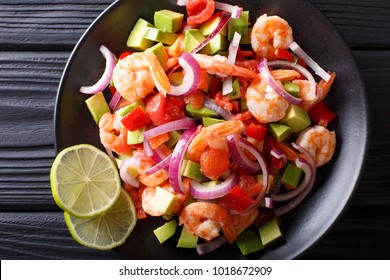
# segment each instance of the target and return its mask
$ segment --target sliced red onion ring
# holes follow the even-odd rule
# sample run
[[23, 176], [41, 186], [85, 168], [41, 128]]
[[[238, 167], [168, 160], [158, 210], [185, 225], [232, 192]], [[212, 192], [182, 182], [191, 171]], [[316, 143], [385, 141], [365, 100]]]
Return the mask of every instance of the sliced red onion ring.
[[312, 174], [311, 179], [307, 186], [306, 187], [301, 193], [288, 203], [274, 210], [275, 215], [280, 216], [285, 214], [289, 212], [296, 207], [305, 199], [312, 189], [313, 188], [316, 177], [316, 167], [313, 160], [311, 155], [302, 147], [292, 142], [292, 146], [297, 149], [306, 156], [307, 161], [310, 167]]
[[[228, 60], [231, 65], [235, 64], [237, 53], [239, 48], [239, 44], [241, 39], [241, 34], [237, 32], [235, 32], [228, 49]], [[233, 76], [229, 76], [224, 79], [222, 87], [222, 95], [226, 95], [232, 92], [233, 90], [232, 84], [233, 82]]]
[[214, 186], [206, 186], [202, 184], [197, 181], [193, 180], [190, 183], [190, 192], [193, 197], [201, 199], [214, 199], [227, 195], [233, 188], [237, 183], [237, 178], [234, 173], [233, 173], [229, 175], [225, 181], [221, 183]]
[[198, 254], [199, 255], [203, 255], [211, 252], [217, 249], [227, 242], [225, 236], [218, 236], [220, 237], [216, 238], [209, 242], [205, 243], [201, 243], [196, 245], [196, 250]]
[[169, 172], [169, 180], [173, 189], [178, 193], [186, 193], [187, 191], [182, 181], [181, 176], [181, 167], [184, 156], [189, 145], [193, 138], [196, 136], [197, 126], [193, 126], [186, 130], [180, 138], [176, 145], [171, 157]]
[[272, 209], [274, 207], [274, 203], [272, 199], [272, 198], [269, 197], [265, 197], [263, 202], [260, 204], [260, 208], [261, 207]]
[[255, 200], [243, 213], [247, 212], [251, 210], [260, 206], [264, 199], [266, 191], [268, 187], [269, 177], [269, 173], [265, 158], [263, 154], [251, 143], [247, 141], [245, 142], [241, 142], [242, 147], [247, 150], [254, 155], [257, 160], [259, 163], [262, 171], [263, 177], [263, 187], [262, 189]]
[[204, 100], [203, 106], [215, 112], [224, 119], [227, 120], [231, 120], [233, 116], [229, 111], [220, 106], [212, 99], [206, 96]]
[[295, 161], [296, 166], [304, 171], [305, 174], [304, 179], [296, 188], [292, 190], [285, 193], [279, 194], [270, 194], [270, 198], [271, 198], [276, 202], [284, 201], [293, 199], [294, 198], [299, 194], [308, 186], [311, 181], [312, 175], [312, 171], [309, 165], [305, 159], [301, 158], [298, 157]]
[[198, 62], [194, 58], [190, 53], [184, 52], [180, 57], [178, 63], [183, 68], [184, 72], [184, 76], [182, 84], [178, 86], [172, 85], [170, 91], [169, 95], [184, 97], [187, 96], [197, 89], [200, 82], [201, 74], [201, 70]]
[[109, 107], [113, 113], [113, 110], [114, 112], [118, 104], [121, 99], [121, 96], [118, 91], [116, 91], [109, 103]]
[[150, 174], [152, 174], [164, 168], [165, 169], [169, 169], [165, 167], [168, 167], [171, 159], [172, 154], [159, 161], [158, 163], [147, 170], [146, 169], [145, 173]]
[[312, 59], [296, 42], [292, 42], [289, 46], [289, 48], [303, 60], [304, 60], [309, 67], [319, 76], [327, 82], [330, 80], [331, 76]]
[[314, 78], [312, 74], [305, 68], [298, 64], [283, 60], [274, 60], [276, 61], [272, 61], [268, 62], [268, 66], [271, 67], [281, 67], [290, 68], [295, 70], [301, 73], [309, 82], [310, 87], [310, 91], [308, 95], [311, 99], [316, 97], [316, 83]]
[[237, 165], [238, 169], [250, 174], [255, 174], [259, 172], [260, 170], [260, 165], [256, 162], [251, 161], [244, 153], [243, 149], [247, 144], [245, 140], [241, 138], [240, 140], [238, 134], [232, 134], [227, 137], [227, 139], [229, 150], [233, 160]]
[[126, 158], [122, 163], [119, 170], [120, 172], [120, 178], [126, 183], [132, 186], [133, 187], [138, 188], [139, 186], [139, 181], [135, 178], [132, 177], [127, 171], [127, 170], [129, 167], [133, 167], [139, 170], [140, 163], [138, 159], [134, 157], [129, 157], [131, 158]]
[[294, 97], [294, 96], [286, 92], [283, 88], [279, 86], [272, 76], [268, 68], [267, 58], [261, 58], [258, 63], [258, 67], [260, 74], [264, 80], [268, 83], [275, 92], [290, 103], [295, 105], [299, 105], [302, 101], [302, 99]]
[[101, 77], [94, 85], [90, 86], [81, 86], [79, 90], [81, 93], [90, 94], [95, 94], [99, 92], [104, 90], [109, 84], [112, 77], [113, 71], [116, 63], [115, 58], [112, 52], [107, 48], [103, 45], [101, 45], [99, 49], [106, 61], [105, 69], [103, 74]]
[[217, 9], [225, 11], [230, 13], [232, 18], [236, 19], [240, 17], [243, 10], [242, 8], [236, 5], [232, 5], [225, 3], [220, 2], [218, 1], [214, 1], [215, 9]]
[[150, 129], [145, 131], [144, 134], [145, 139], [149, 139], [155, 136], [168, 132], [172, 131], [177, 130], [187, 129], [195, 125], [195, 119], [191, 118], [185, 118], [173, 121], [172, 121], [156, 127]]
[[281, 150], [277, 148], [273, 148], [270, 152], [270, 154], [274, 157], [278, 159], [283, 159], [283, 164], [284, 166], [287, 162], [287, 155]]

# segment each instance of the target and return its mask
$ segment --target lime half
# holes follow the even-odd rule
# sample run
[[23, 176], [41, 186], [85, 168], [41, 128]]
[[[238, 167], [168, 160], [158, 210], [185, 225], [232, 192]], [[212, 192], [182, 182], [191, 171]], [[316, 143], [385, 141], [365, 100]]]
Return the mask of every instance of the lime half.
[[108, 250], [118, 246], [124, 243], [132, 231], [136, 224], [137, 219], [135, 206], [132, 200], [125, 190], [122, 188], [118, 199], [110, 209], [101, 214], [91, 218], [81, 218], [75, 217], [66, 212], [64, 214], [65, 220], [68, 228], [73, 238], [82, 245], [95, 249], [102, 250]]
[[115, 202], [118, 198], [121, 187], [121, 182], [116, 165], [113, 162], [108, 155], [94, 146], [87, 144], [79, 144], [65, 149], [58, 154], [53, 162], [50, 174], [50, 178], [52, 193], [54, 199], [60, 208], [74, 216], [81, 217], [92, 217], [101, 213], [109, 209]]

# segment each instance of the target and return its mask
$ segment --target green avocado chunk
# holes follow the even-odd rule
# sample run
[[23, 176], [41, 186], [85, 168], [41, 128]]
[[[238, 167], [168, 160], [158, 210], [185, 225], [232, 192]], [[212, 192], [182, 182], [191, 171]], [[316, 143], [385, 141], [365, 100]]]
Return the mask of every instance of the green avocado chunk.
[[106, 101], [102, 92], [100, 92], [88, 98], [85, 102], [96, 124], [98, 124], [100, 119], [102, 115], [108, 112], [110, 112], [110, 109]]
[[141, 100], [140, 100], [128, 105], [123, 107], [119, 109], [115, 112], [116, 116], [121, 118], [128, 114], [128, 113], [132, 111], [139, 106], [144, 110], [145, 110], [145, 105], [143, 101]]
[[182, 24], [182, 23], [184, 16], [182, 13], [175, 12], [167, 9], [163, 9], [165, 10], [156, 11], [154, 14], [154, 23], [157, 28], [163, 31], [174, 33], [180, 31]]
[[289, 136], [291, 135], [293, 131], [292, 130], [291, 128], [285, 125], [277, 123], [270, 123], [268, 127], [269, 127], [270, 134], [279, 142], [283, 141], [284, 140]]
[[228, 38], [230, 41], [233, 37], [235, 32], [236, 32], [240, 33], [242, 37], [243, 37], [247, 36], [248, 32], [249, 16], [249, 11], [243, 11], [241, 14], [240, 18], [236, 19], [231, 18], [229, 21], [228, 26]]
[[183, 160], [181, 172], [182, 175], [186, 177], [194, 180], [199, 181], [202, 179], [202, 174], [200, 170], [200, 165], [197, 163], [193, 161], [189, 160]]
[[156, 55], [157, 58], [164, 70], [168, 69], [167, 68], [167, 62], [169, 58], [169, 57], [166, 50], [165, 49], [164, 44], [160, 42], [149, 48], [144, 51], [147, 52], [151, 52]]
[[154, 43], [154, 42], [143, 37], [143, 36], [145, 32], [145, 28], [149, 27], [153, 27], [153, 25], [141, 18], [139, 18], [129, 35], [128, 39], [127, 40], [127, 46], [132, 49], [136, 51], [143, 51], [151, 47]]
[[167, 45], [172, 45], [175, 41], [178, 36], [178, 34], [174, 33], [170, 33], [166, 32], [154, 27], [145, 27], [144, 33], [143, 36], [146, 39], [153, 41], [160, 42]]
[[127, 139], [127, 143], [128, 145], [139, 144], [144, 142], [144, 135], [145, 127], [143, 127], [139, 129], [134, 131], [129, 131], [128, 129]]
[[220, 123], [225, 121], [226, 120], [214, 118], [208, 117], [202, 117], [202, 122], [205, 127], [215, 124]]
[[273, 219], [263, 225], [259, 228], [259, 234], [263, 245], [266, 246], [279, 239], [283, 236], [278, 223], [276, 219]]
[[218, 117], [218, 114], [215, 112], [207, 108], [203, 107], [200, 109], [193, 109], [191, 105], [192, 104], [187, 104], [186, 107], [186, 113], [195, 118], [210, 117]]
[[177, 227], [177, 223], [176, 220], [172, 220], [168, 222], [167, 222], [163, 225], [157, 228], [153, 231], [155, 235], [161, 244], [174, 235]]
[[299, 97], [300, 91], [300, 86], [298, 84], [291, 82], [286, 82], [282, 85], [284, 85], [284, 88], [287, 92], [296, 97]]
[[262, 243], [258, 233], [254, 230], [248, 229], [240, 234], [235, 241], [243, 255], [246, 255], [262, 250], [264, 247]]
[[198, 240], [198, 236], [194, 236], [187, 228], [186, 226], [183, 226], [177, 245], [178, 248], [195, 248]]
[[281, 180], [284, 185], [286, 185], [287, 188], [290, 189], [297, 187], [303, 172], [304, 171], [293, 164], [289, 163], [288, 164], [286, 168], [283, 173]]
[[283, 119], [280, 120], [279, 123], [283, 124], [290, 127], [293, 131], [294, 133], [298, 133], [309, 126], [310, 126], [311, 122], [310, 118], [307, 112], [303, 109], [295, 105], [291, 104], [290, 104]]
[[[202, 35], [202, 34], [199, 29], [190, 29], [185, 32], [184, 43], [184, 51], [186, 52], [190, 52], [202, 42], [206, 39], [206, 37]], [[211, 52], [210, 48], [210, 44], [206, 44], [199, 52], [199, 53], [206, 54], [210, 54]]]
[[[201, 24], [199, 27], [199, 29], [203, 35], [207, 37], [208, 36], [213, 32], [218, 25], [221, 20], [221, 16], [219, 15], [217, 16], [213, 16], [209, 19]], [[227, 25], [218, 33], [226, 37], [228, 33], [228, 25]]]

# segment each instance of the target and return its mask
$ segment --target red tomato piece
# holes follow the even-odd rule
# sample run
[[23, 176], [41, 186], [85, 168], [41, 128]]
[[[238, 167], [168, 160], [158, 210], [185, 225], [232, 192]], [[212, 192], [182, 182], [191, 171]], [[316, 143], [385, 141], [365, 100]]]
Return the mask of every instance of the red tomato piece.
[[[228, 153], [224, 150], [219, 149], [207, 148], [201, 155], [199, 160], [200, 168], [201, 172], [207, 177], [213, 180], [216, 180], [229, 168], [230, 164], [229, 157]], [[219, 162], [216, 165], [216, 159]]]
[[312, 119], [315, 124], [321, 125], [325, 127], [336, 117], [336, 115], [327, 105], [324, 101], [321, 101], [315, 105], [310, 109], [309, 114], [310, 118]]
[[159, 93], [149, 98], [146, 102], [146, 111], [153, 124], [157, 126], [164, 124], [168, 122], [182, 118], [185, 116], [184, 109], [185, 103], [178, 98], [172, 98], [167, 99], [163, 94]]
[[252, 124], [249, 125], [246, 130], [246, 135], [259, 141], [262, 141], [264, 138], [266, 134], [267, 130], [267, 128], [262, 125], [257, 125], [252, 123]]
[[215, 8], [214, 0], [189, 0], [186, 5], [187, 15], [188, 13], [187, 23], [190, 25], [195, 25], [200, 24], [206, 21], [211, 18], [212, 15], [214, 14]]
[[[293, 54], [287, 50], [281, 49], [276, 49], [274, 54], [275, 54], [276, 57], [292, 62], [296, 62], [295, 61]], [[303, 67], [306, 67], [306, 63], [300, 58], [298, 58], [297, 63]]]
[[134, 131], [139, 129], [145, 126], [151, 122], [151, 121], [147, 113], [139, 106], [130, 112], [121, 119], [122, 124], [130, 131]]
[[124, 51], [126, 52], [123, 52], [120, 54], [119, 59], [120, 60], [132, 54], [134, 52], [128, 51]]
[[238, 186], [236, 185], [231, 191], [230, 193], [226, 195], [225, 200], [229, 208], [233, 209], [241, 213], [242, 212], [248, 208], [249, 206], [253, 204], [254, 200], [251, 196], [244, 191]]

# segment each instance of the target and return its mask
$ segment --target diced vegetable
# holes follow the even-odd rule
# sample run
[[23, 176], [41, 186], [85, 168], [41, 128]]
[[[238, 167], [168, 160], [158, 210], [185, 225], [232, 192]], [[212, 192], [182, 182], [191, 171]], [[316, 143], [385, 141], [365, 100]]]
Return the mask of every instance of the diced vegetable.
[[98, 124], [100, 119], [103, 114], [111, 112], [110, 111], [110, 110], [102, 92], [100, 92], [88, 98], [85, 102], [96, 124]]
[[253, 204], [254, 200], [253, 198], [244, 191], [238, 186], [236, 185], [232, 190], [226, 197], [225, 200], [229, 208], [233, 209], [241, 213], [245, 210], [251, 205]]
[[121, 121], [124, 126], [130, 131], [135, 131], [139, 129], [144, 127], [151, 122], [151, 121], [148, 115], [141, 107], [140, 105], [133, 110], [122, 118]]
[[289, 163], [288, 164], [286, 168], [283, 173], [283, 175], [281, 179], [282, 183], [286, 186], [287, 189], [291, 189], [296, 188], [299, 182], [303, 172], [302, 169], [299, 168], [293, 164]]
[[154, 14], [154, 23], [157, 28], [163, 31], [173, 33], [180, 31], [182, 24], [184, 16], [184, 14], [169, 10], [165, 9], [164, 10], [156, 11]]
[[265, 140], [264, 139], [267, 132], [267, 128], [265, 126], [261, 125], [257, 125], [253, 123], [252, 123], [247, 127], [246, 131], [246, 135], [259, 141]]
[[315, 105], [310, 109], [309, 114], [310, 117], [315, 124], [321, 125], [325, 127], [336, 117], [336, 113], [334, 113], [324, 101], [321, 101]]
[[260, 237], [263, 245], [266, 246], [270, 245], [273, 242], [279, 239], [283, 236], [278, 223], [276, 219], [271, 220], [260, 227], [259, 230]]
[[168, 222], [167, 222], [163, 225], [157, 228], [153, 231], [155, 235], [161, 244], [174, 235], [177, 227], [177, 223], [176, 220], [172, 220]]
[[248, 229], [239, 235], [235, 241], [243, 255], [246, 255], [262, 250], [264, 247], [258, 234], [258, 233], [253, 230]]
[[177, 245], [178, 248], [195, 248], [198, 240], [198, 236], [193, 235], [187, 228], [186, 226], [183, 226]]

